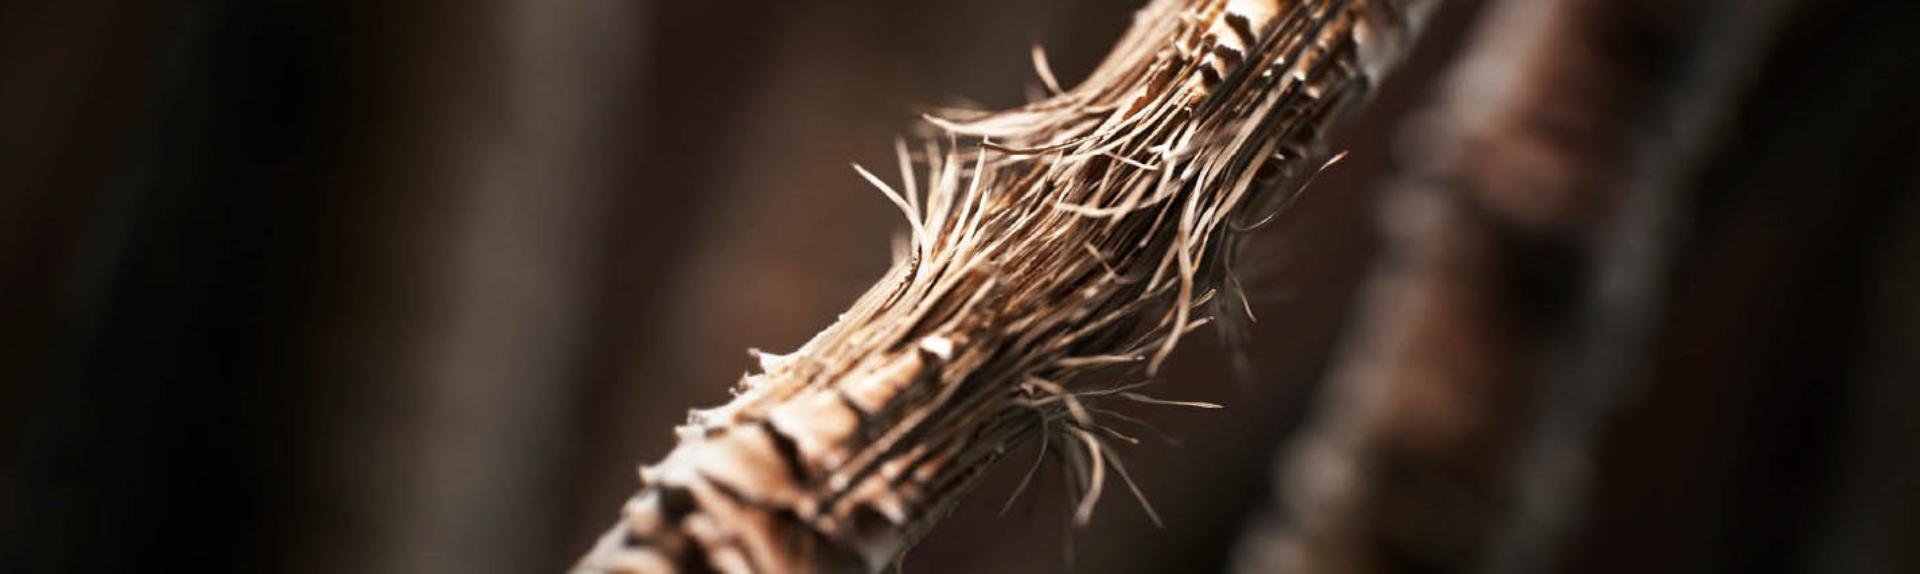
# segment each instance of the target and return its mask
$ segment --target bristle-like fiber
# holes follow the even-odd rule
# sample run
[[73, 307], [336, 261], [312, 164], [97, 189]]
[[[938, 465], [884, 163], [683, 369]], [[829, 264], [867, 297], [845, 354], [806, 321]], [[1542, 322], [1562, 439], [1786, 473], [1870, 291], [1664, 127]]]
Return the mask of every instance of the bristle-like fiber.
[[1110, 466], [1144, 502], [1107, 439], [1123, 437], [1091, 403], [1113, 399], [1214, 409], [1211, 403], [1155, 400], [1114, 383], [1153, 375], [1184, 336], [1204, 325], [1214, 290], [1228, 287], [1226, 268], [1239, 237], [1284, 203], [1286, 184], [1308, 171], [1331, 119], [1366, 94], [1381, 72], [1379, 42], [1405, 44], [1422, 1], [1157, 0], [1148, 5], [1106, 60], [1081, 85], [1061, 91], [1037, 48], [1033, 60], [1052, 97], [1003, 113], [944, 109], [927, 115], [928, 133], [919, 144], [897, 143], [902, 181], [896, 186], [863, 167], [855, 170], [903, 212], [912, 235], [892, 270], [835, 323], [789, 356], [762, 355], [763, 371], [742, 379], [730, 404], [693, 412], [673, 453], [642, 471], [643, 488], [618, 524], [580, 564], [581, 571], [642, 572], [705, 569], [729, 572], [879, 571], [893, 562], [947, 511], [980, 473], [1021, 441], [1039, 436], [1071, 464], [1081, 491], [1074, 518], [1090, 520]]

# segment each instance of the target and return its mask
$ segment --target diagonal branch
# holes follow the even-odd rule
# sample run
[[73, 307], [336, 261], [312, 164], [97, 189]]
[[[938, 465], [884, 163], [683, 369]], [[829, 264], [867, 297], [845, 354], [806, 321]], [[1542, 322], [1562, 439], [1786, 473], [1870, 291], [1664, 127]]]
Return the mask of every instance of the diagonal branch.
[[1115, 435], [1090, 403], [1125, 394], [1114, 384], [1152, 374], [1186, 334], [1208, 323], [1215, 309], [1238, 310], [1237, 292], [1219, 293], [1240, 232], [1282, 203], [1284, 183], [1305, 175], [1329, 124], [1368, 93], [1406, 47], [1431, 0], [1158, 0], [1148, 5], [1102, 65], [1083, 84], [1034, 104], [1003, 112], [944, 110], [927, 118], [938, 134], [901, 149], [908, 180], [896, 188], [864, 168], [858, 172], [904, 211], [913, 232], [888, 275], [831, 326], [791, 355], [761, 355], [761, 372], [743, 378], [726, 406], [693, 412], [668, 458], [641, 470], [642, 490], [625, 507], [622, 519], [579, 564], [580, 571], [875, 571], [890, 565], [956, 503], [981, 472], [1019, 442], [1046, 431], [1083, 489], [1077, 519], [1088, 519], [1109, 466], [1125, 474], [1102, 435]]

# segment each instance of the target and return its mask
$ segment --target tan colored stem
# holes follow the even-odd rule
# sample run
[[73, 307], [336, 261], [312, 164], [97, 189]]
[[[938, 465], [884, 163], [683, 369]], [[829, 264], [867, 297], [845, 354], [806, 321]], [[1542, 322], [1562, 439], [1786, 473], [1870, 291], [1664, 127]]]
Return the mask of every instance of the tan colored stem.
[[1330, 122], [1364, 97], [1401, 54], [1432, 1], [1159, 0], [1148, 5], [1102, 65], [1083, 84], [1031, 105], [1002, 112], [948, 110], [928, 117], [933, 134], [901, 150], [900, 185], [856, 165], [856, 170], [907, 217], [911, 236], [898, 252], [894, 269], [834, 324], [792, 355], [762, 355], [761, 372], [741, 380], [732, 403], [693, 413], [668, 458], [641, 471], [642, 491], [627, 504], [622, 519], [578, 566], [582, 572], [776, 572], [877, 571], [890, 565], [953, 506], [986, 467], [1025, 438], [1046, 437], [1069, 467], [1083, 497], [1076, 518], [1087, 521], [1107, 481], [1107, 469], [1130, 481], [1105, 437], [1117, 435], [1084, 404], [1117, 398], [1175, 406], [1208, 405], [1151, 399], [1124, 385], [1153, 372], [1184, 335], [1206, 324], [1215, 309], [1240, 310], [1237, 292], [1225, 291], [1229, 260], [1243, 230], [1285, 200], [1274, 190], [1308, 172]]

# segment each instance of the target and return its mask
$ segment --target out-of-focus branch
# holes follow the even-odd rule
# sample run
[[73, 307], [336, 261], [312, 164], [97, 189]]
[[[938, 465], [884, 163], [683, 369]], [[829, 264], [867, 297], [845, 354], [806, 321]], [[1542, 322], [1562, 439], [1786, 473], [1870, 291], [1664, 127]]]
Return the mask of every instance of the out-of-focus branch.
[[1243, 572], [1525, 571], [1540, 567], [1581, 500], [1589, 439], [1640, 362], [1649, 319], [1657, 307], [1677, 204], [1673, 191], [1687, 181], [1769, 41], [1785, 1], [1705, 3], [1681, 7], [1637, 0], [1504, 1], [1493, 7], [1455, 72], [1448, 92], [1409, 146], [1413, 154], [1384, 214], [1390, 244], [1370, 287], [1358, 333], [1331, 379], [1324, 403], [1280, 471], [1281, 511], [1261, 519], [1243, 540], [1236, 566]]

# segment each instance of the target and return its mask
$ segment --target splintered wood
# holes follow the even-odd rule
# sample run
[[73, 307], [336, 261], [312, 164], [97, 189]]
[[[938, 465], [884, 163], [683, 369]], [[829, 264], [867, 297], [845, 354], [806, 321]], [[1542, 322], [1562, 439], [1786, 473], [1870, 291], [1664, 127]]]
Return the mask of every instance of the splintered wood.
[[925, 118], [935, 135], [899, 145], [898, 185], [856, 165], [857, 172], [901, 209], [911, 229], [891, 271], [833, 324], [791, 355], [758, 354], [761, 372], [743, 377], [728, 405], [692, 412], [668, 458], [641, 470], [642, 489], [623, 509], [623, 517], [576, 567], [582, 572], [769, 572], [878, 571], [889, 566], [947, 512], [986, 468], [1024, 440], [1041, 438], [1082, 495], [1074, 518], [1087, 521], [1112, 469], [1138, 495], [1108, 439], [1124, 439], [1097, 403], [1115, 400], [1206, 407], [1211, 404], [1160, 400], [1137, 392], [1187, 333], [1244, 308], [1228, 270], [1239, 237], [1264, 221], [1311, 172], [1327, 126], [1344, 108], [1363, 99], [1409, 43], [1432, 1], [1156, 0], [1145, 7], [1111, 53], [1080, 86], [1062, 91], [1036, 48], [1036, 69], [1052, 97], [1002, 113], [944, 109]]

